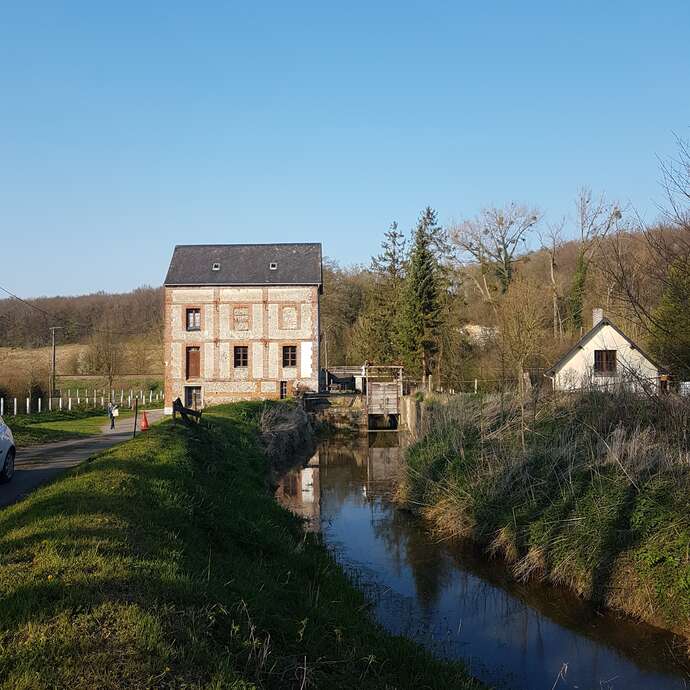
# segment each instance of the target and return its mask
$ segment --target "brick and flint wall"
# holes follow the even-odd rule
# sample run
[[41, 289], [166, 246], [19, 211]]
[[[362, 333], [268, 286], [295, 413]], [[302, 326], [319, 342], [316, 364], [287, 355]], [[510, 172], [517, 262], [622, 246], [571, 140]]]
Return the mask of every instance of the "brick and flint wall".
[[[164, 342], [165, 364], [165, 408], [171, 412], [172, 401], [178, 397], [185, 401], [185, 386], [201, 386], [204, 406], [243, 399], [276, 398], [280, 397], [280, 381], [286, 381], [289, 395], [296, 386], [318, 391], [319, 355], [319, 291], [317, 286], [272, 286], [268, 287], [166, 287], [165, 292], [165, 321]], [[200, 377], [187, 379], [186, 352], [187, 347], [199, 347]], [[200, 331], [188, 331], [186, 327], [186, 311], [195, 308], [201, 309]], [[285, 345], [296, 345], [297, 358], [296, 367], [283, 367], [283, 349]], [[234, 367], [234, 346], [247, 346], [248, 367]]]

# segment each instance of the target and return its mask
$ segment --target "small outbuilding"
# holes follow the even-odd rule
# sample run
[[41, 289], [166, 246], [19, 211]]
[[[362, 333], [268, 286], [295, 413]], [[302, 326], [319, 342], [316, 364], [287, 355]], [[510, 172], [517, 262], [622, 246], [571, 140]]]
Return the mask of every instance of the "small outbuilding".
[[657, 391], [666, 389], [668, 385], [668, 371], [659, 365], [619, 328], [609, 319], [605, 318], [601, 309], [594, 309], [593, 314], [593, 327], [544, 374], [551, 380], [555, 391], [572, 391], [587, 388], [608, 389], [612, 387], [623, 385], [640, 390], [644, 389]]

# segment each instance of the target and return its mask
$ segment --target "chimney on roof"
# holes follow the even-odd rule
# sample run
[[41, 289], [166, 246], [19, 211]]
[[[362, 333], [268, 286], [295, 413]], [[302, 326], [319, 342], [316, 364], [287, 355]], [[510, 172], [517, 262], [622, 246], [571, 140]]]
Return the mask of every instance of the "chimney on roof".
[[597, 307], [592, 310], [592, 327], [595, 327], [599, 322], [603, 320], [604, 316], [603, 309]]

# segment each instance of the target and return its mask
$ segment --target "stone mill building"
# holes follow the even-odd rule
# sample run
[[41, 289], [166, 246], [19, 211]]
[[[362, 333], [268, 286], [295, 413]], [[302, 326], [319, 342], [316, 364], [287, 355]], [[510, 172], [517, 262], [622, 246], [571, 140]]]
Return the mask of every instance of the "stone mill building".
[[170, 414], [173, 401], [179, 396], [187, 407], [199, 407], [242, 399], [288, 397], [298, 390], [318, 390], [319, 372], [319, 302], [322, 289], [322, 266], [321, 245], [316, 243], [292, 244], [182, 245], [175, 247], [165, 282], [165, 317], [164, 340], [165, 379], [165, 409]]

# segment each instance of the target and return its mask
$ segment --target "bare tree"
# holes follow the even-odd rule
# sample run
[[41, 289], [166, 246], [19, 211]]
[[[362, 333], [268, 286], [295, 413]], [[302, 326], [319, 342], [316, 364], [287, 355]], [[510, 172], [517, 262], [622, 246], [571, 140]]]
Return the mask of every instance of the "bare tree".
[[666, 194], [668, 206], [665, 210], [665, 214], [671, 223], [678, 227], [687, 229], [690, 225], [690, 142], [676, 135], [677, 154], [675, 158], [659, 158], [662, 177], [662, 184]]
[[101, 323], [100, 327], [92, 334], [89, 344], [89, 358], [92, 371], [100, 375], [108, 381], [108, 390], [112, 391], [114, 378], [121, 373], [123, 358], [123, 347], [120, 334], [113, 328], [111, 319], [107, 317]]
[[591, 189], [582, 186], [575, 201], [580, 244], [574, 273], [570, 291], [570, 312], [572, 331], [580, 331], [583, 326], [583, 308], [585, 287], [591, 261], [602, 241], [609, 233], [614, 225], [623, 217], [618, 205], [608, 203], [603, 195], [593, 200]]
[[[618, 231], [607, 243], [607, 252], [597, 263], [611, 285], [614, 304], [652, 341], [678, 343], [684, 338], [690, 337], [686, 330], [682, 304], [690, 305], [687, 276], [690, 265], [690, 143], [677, 137], [678, 152], [674, 158], [662, 159], [660, 163], [662, 182], [666, 197], [666, 206], [663, 210], [665, 222], [648, 227], [639, 216], [630, 228]], [[683, 351], [681, 346], [680, 351], [658, 354], [668, 359], [667, 364], [687, 371], [690, 367], [690, 351]], [[671, 297], [680, 305], [677, 317], [669, 319], [667, 310], [659, 309], [660, 300]]]
[[452, 239], [469, 261], [477, 263], [481, 272], [481, 281], [474, 276], [475, 285], [484, 298], [490, 303], [494, 302], [487, 280], [487, 275], [493, 272], [499, 284], [501, 293], [506, 293], [513, 277], [513, 270], [516, 254], [525, 246], [527, 238], [540, 218], [538, 210], [522, 205], [512, 203], [502, 208], [491, 207], [483, 210], [478, 217], [462, 222], [452, 233]]
[[560, 296], [556, 277], [557, 267], [557, 254], [563, 243], [562, 236], [565, 219], [563, 219], [557, 224], [549, 224], [547, 231], [543, 234], [539, 233], [540, 241], [543, 249], [547, 252], [549, 259], [550, 278], [552, 298], [552, 322], [553, 336], [554, 340], [562, 338], [564, 334], [563, 321], [559, 304], [560, 300]]
[[541, 354], [544, 340], [544, 332], [547, 320], [541, 287], [519, 276], [513, 281], [498, 309], [499, 336], [508, 359], [513, 366], [517, 375], [520, 398], [521, 414], [521, 442], [525, 450], [525, 417], [526, 369], [530, 362]]

